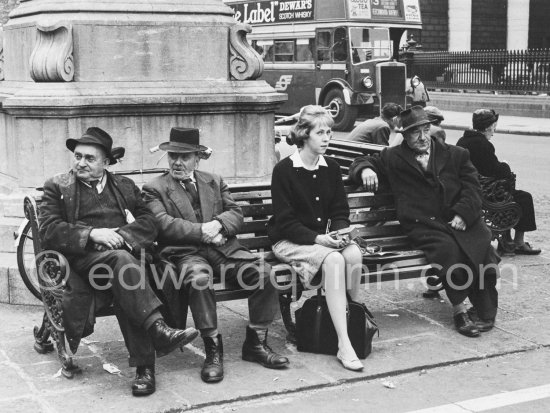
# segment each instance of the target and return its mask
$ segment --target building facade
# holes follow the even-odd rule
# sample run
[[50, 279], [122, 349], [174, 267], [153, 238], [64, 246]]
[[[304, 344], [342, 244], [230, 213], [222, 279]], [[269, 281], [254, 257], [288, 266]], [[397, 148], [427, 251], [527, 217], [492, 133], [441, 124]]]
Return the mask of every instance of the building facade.
[[550, 48], [550, 1], [546, 0], [420, 0], [423, 24], [422, 32], [413, 34], [415, 38], [422, 46], [424, 50], [441, 50], [460, 51], [492, 49], [523, 50], [529, 48]]

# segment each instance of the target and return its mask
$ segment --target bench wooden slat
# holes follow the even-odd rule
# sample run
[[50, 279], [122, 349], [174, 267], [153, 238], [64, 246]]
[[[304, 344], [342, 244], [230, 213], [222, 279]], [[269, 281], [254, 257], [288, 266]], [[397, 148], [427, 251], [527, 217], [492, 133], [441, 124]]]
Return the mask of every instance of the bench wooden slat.
[[250, 201], [248, 202], [260, 201], [266, 199], [271, 199], [271, 190], [264, 190], [260, 191], [255, 191], [246, 193], [240, 192], [231, 192], [233, 199], [238, 202], [241, 201]]
[[258, 236], [253, 238], [247, 237], [243, 237], [239, 236], [239, 242], [244, 246], [254, 251], [255, 250], [262, 249], [271, 250], [271, 243], [269, 239], [266, 235], [261, 235], [263, 236]]
[[348, 202], [351, 209], [373, 207], [385, 207], [383, 206], [394, 207], [393, 194], [380, 194], [374, 195], [371, 193], [360, 192], [358, 193], [352, 193], [348, 195]]
[[360, 236], [368, 240], [373, 238], [388, 237], [403, 236], [403, 230], [401, 226], [397, 225], [386, 224], [384, 225], [373, 226], [363, 227], [358, 227], [359, 235]]
[[356, 224], [361, 223], [384, 222], [389, 221], [396, 220], [396, 211], [393, 209], [384, 209], [382, 210], [375, 210], [356, 212], [354, 214], [353, 210], [349, 217], [352, 224]]
[[269, 219], [260, 219], [256, 220], [250, 221], [245, 221], [243, 224], [240, 232], [244, 234], [249, 233], [265, 233], [267, 229], [266, 227], [268, 220]]
[[273, 214], [273, 208], [271, 203], [267, 204], [261, 204], [241, 205], [241, 207], [244, 217], [254, 217], [269, 216]]

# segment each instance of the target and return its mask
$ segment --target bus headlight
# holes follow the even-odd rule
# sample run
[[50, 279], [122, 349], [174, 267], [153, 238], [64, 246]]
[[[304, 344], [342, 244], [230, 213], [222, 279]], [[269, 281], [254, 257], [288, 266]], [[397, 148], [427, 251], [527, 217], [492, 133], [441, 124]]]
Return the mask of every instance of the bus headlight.
[[363, 78], [362, 82], [365, 87], [367, 88], [371, 88], [373, 86], [373, 82], [371, 77], [370, 76], [366, 76], [368, 77]]

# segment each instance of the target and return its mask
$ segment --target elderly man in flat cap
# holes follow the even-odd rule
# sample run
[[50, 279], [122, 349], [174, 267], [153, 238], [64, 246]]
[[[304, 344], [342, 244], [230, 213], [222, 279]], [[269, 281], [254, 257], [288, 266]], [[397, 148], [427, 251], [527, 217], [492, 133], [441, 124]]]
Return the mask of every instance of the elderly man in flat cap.
[[243, 360], [256, 362], [268, 368], [285, 368], [289, 363], [288, 359], [272, 351], [267, 344], [267, 331], [279, 308], [278, 292], [271, 276], [271, 267], [242, 246], [236, 238], [243, 221], [242, 211], [232, 198], [228, 187], [220, 176], [197, 169], [199, 160], [209, 157], [208, 148], [199, 144], [199, 130], [192, 128], [172, 128], [169, 141], [159, 145], [160, 149], [168, 152], [169, 172], [145, 184], [143, 188], [146, 203], [160, 223], [158, 239], [162, 261], [176, 266], [181, 291], [172, 283], [162, 286], [176, 326], [185, 326], [188, 301], [196, 327], [200, 332], [204, 342], [206, 358], [201, 371], [201, 378], [206, 382], [220, 382], [223, 378], [223, 342], [218, 330], [215, 295], [212, 286], [212, 275], [225, 276], [225, 281], [231, 285], [240, 282], [250, 290], [252, 286], [256, 286], [248, 300], [249, 319], [242, 351]]
[[[490, 141], [496, 129], [499, 116], [493, 109], [478, 109], [472, 115], [472, 129], [467, 129], [463, 135], [456, 144], [468, 150], [473, 164], [481, 175], [501, 179], [512, 179], [513, 174], [509, 165], [505, 162], [499, 161], [495, 153], [495, 147]], [[513, 189], [512, 195], [515, 202], [519, 204], [522, 210], [521, 218], [514, 228], [514, 238], [512, 239], [510, 231], [505, 234], [499, 241], [498, 251], [510, 254], [536, 255], [541, 253], [540, 248], [534, 248], [524, 240], [524, 233], [537, 230], [532, 194], [526, 191]]]
[[[55, 250], [64, 255], [68, 261], [71, 270], [64, 289], [63, 308], [64, 326], [72, 353], [76, 352], [81, 338], [93, 333], [93, 309], [100, 310], [103, 305], [113, 305], [129, 354], [130, 366], [137, 367], [131, 393], [136, 396], [148, 395], [155, 391], [155, 354], [160, 357], [188, 343], [198, 335], [197, 331], [191, 328], [184, 331], [167, 327], [159, 310], [161, 303], [149, 285], [144, 268], [140, 268], [140, 254], [151, 246], [157, 234], [155, 218], [142, 201], [140, 191], [132, 180], [125, 177], [112, 175], [105, 169], [125, 153], [123, 148], [112, 148], [112, 138], [108, 133], [97, 127], [91, 127], [78, 139], [67, 139], [66, 146], [73, 154], [73, 167], [69, 173], [56, 175], [44, 184], [44, 194], [40, 208], [40, 236], [45, 248]], [[101, 279], [108, 282], [104, 285], [100, 283]]]
[[[493, 327], [497, 311], [498, 297], [496, 286], [499, 259], [491, 245], [491, 234], [481, 216], [481, 193], [476, 170], [470, 161], [468, 152], [462, 148], [440, 143], [429, 136], [431, 122], [422, 107], [415, 106], [401, 113], [404, 140], [401, 145], [384, 149], [378, 157], [360, 157], [355, 160], [350, 169], [350, 178], [372, 191], [378, 190], [379, 181], [389, 183], [395, 198], [398, 219], [415, 248], [423, 251], [438, 271], [448, 297], [453, 307], [454, 322], [459, 333], [471, 337], [476, 337]], [[468, 315], [464, 303], [468, 297], [478, 315]]]

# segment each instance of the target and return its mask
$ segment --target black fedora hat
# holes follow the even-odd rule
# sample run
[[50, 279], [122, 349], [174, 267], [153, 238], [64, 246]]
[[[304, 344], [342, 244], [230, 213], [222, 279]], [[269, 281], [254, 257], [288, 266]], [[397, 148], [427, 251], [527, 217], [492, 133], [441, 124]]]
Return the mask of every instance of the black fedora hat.
[[400, 113], [401, 120], [402, 132], [404, 132], [412, 128], [423, 125], [433, 123], [433, 121], [429, 119], [423, 107], [416, 105]]
[[170, 134], [170, 140], [159, 145], [160, 149], [165, 151], [179, 153], [191, 153], [209, 151], [208, 147], [199, 144], [199, 130], [195, 128], [188, 128], [172, 127]]
[[80, 144], [93, 145], [100, 146], [105, 152], [107, 158], [109, 159], [110, 165], [116, 164], [118, 159], [123, 158], [125, 151], [125, 149], [121, 147], [112, 148], [113, 141], [110, 135], [99, 127], [89, 127], [86, 131], [79, 139], [70, 138], [66, 140], [66, 147], [72, 152], [74, 152], [76, 146]]

